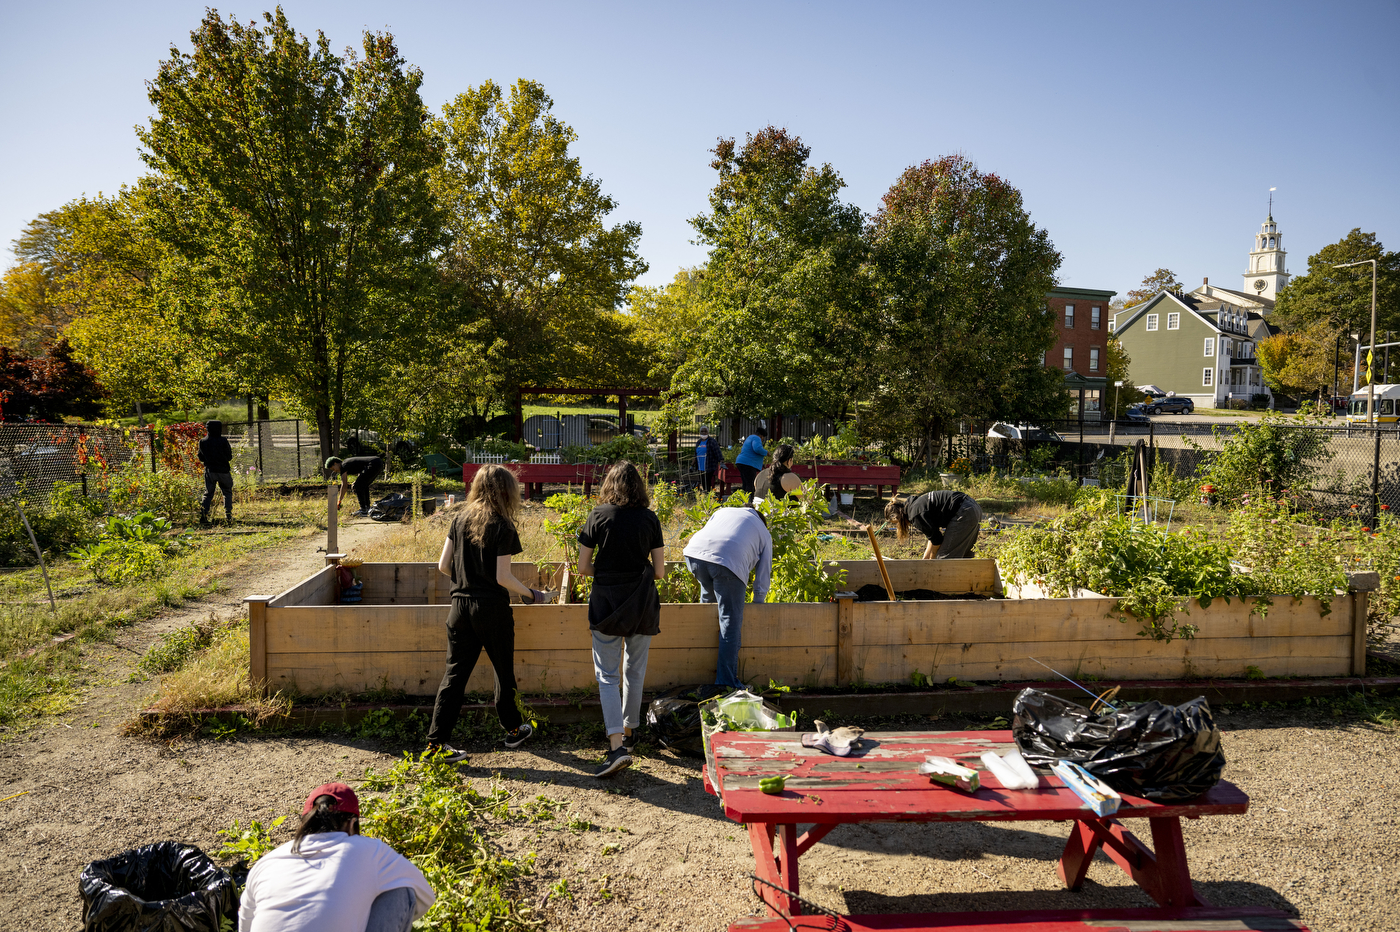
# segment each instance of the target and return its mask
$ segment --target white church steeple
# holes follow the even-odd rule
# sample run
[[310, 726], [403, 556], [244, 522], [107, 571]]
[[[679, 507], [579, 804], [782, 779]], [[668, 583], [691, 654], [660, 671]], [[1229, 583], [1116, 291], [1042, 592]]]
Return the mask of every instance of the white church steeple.
[[1255, 237], [1254, 249], [1250, 252], [1248, 269], [1243, 275], [1245, 293], [1261, 298], [1276, 299], [1278, 291], [1288, 282], [1290, 276], [1286, 268], [1286, 250], [1282, 248], [1281, 235], [1272, 216], [1272, 193], [1268, 217]]

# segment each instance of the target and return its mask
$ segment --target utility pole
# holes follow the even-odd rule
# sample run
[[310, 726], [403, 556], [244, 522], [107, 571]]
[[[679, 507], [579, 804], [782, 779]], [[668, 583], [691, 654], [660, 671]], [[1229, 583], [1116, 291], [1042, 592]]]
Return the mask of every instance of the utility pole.
[[1368, 264], [1372, 266], [1373, 276], [1371, 310], [1370, 343], [1367, 360], [1368, 378], [1368, 423], [1372, 428], [1374, 436], [1374, 448], [1371, 505], [1371, 527], [1375, 526], [1378, 514], [1378, 484], [1380, 449], [1380, 433], [1376, 418], [1374, 368], [1374, 349], [1376, 342], [1377, 308], [1376, 304], [1378, 269], [1377, 258], [1350, 263], [1333, 265], [1334, 268], [1354, 267]]

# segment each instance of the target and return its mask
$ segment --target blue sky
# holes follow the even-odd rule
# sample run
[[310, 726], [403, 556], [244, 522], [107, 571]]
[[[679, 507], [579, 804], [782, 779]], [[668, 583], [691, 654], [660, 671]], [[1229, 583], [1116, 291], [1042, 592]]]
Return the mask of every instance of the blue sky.
[[[1062, 284], [1125, 291], [1158, 266], [1173, 268], [1190, 287], [1209, 274], [1214, 284], [1239, 288], [1252, 235], [1265, 215], [1269, 187], [1277, 186], [1275, 209], [1293, 273], [1305, 272], [1307, 255], [1358, 226], [1400, 250], [1400, 5], [1395, 2], [1135, 4], [959, 3], [371, 3], [291, 0], [283, 6], [296, 29], [325, 31], [336, 49], [357, 44], [363, 28], [393, 31], [407, 60], [421, 68], [432, 108], [484, 80], [540, 80], [556, 102], [555, 112], [578, 131], [581, 163], [620, 204], [613, 218], [641, 222], [648, 284], [663, 284], [679, 267], [704, 261], [686, 220], [704, 209], [713, 178], [707, 151], [719, 136], [740, 136], [770, 123], [788, 127], [844, 176], [847, 199], [870, 212], [905, 166], [958, 151], [1022, 189], [1027, 209], [1063, 253]], [[142, 173], [133, 128], [150, 114], [144, 84], [173, 43], [185, 48], [204, 6], [193, 2], [114, 3], [4, 0], [0, 5], [0, 240], [7, 244], [31, 217], [84, 193], [111, 192]], [[235, 2], [219, 8], [247, 20], [266, 7]]]

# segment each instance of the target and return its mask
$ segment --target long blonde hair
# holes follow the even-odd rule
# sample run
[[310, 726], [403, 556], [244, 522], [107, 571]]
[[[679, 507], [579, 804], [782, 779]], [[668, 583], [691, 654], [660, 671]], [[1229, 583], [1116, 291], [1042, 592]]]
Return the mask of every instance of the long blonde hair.
[[902, 542], [908, 539], [910, 535], [910, 524], [906, 508], [907, 500], [893, 499], [886, 505], [884, 512], [885, 517], [896, 524], [897, 539]]
[[473, 479], [467, 495], [465, 510], [459, 518], [470, 539], [480, 542], [485, 540], [486, 531], [491, 521], [498, 518], [514, 526], [514, 522], [521, 505], [520, 485], [513, 473], [500, 465], [486, 464], [479, 469]]

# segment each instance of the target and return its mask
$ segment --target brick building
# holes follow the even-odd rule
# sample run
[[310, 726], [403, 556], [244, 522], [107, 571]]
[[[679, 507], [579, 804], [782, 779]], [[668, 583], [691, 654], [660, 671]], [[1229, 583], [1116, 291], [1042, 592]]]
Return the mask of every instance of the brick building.
[[1045, 355], [1044, 364], [1064, 370], [1073, 399], [1070, 415], [1077, 418], [1081, 409], [1086, 417], [1098, 417], [1106, 383], [1107, 361], [1107, 340], [1111, 331], [1109, 303], [1116, 291], [1102, 290], [1061, 287], [1047, 293], [1046, 304], [1049, 312], [1057, 318], [1057, 339]]

